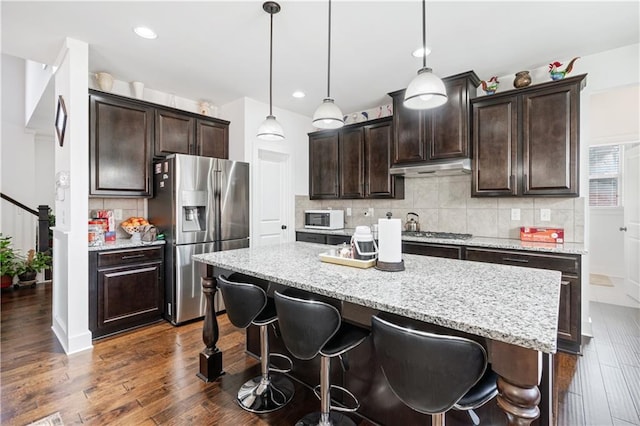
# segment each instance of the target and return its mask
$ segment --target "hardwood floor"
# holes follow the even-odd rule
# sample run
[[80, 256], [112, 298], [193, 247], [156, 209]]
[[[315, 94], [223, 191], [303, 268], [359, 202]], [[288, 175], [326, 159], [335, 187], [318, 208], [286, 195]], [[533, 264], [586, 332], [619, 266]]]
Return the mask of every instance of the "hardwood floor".
[[[224, 354], [225, 376], [213, 383], [205, 383], [195, 377], [198, 367], [198, 353], [202, 348], [201, 321], [178, 327], [162, 322], [122, 335], [96, 341], [92, 350], [66, 356], [51, 330], [51, 284], [40, 284], [35, 289], [23, 288], [17, 291], [3, 291], [1, 295], [0, 340], [0, 424], [5, 425], [24, 425], [58, 411], [66, 425], [81, 424], [104, 425], [292, 425], [304, 414], [318, 409], [319, 403], [309, 390], [296, 384], [296, 397], [285, 409], [266, 415], [258, 416], [241, 410], [235, 403], [235, 393], [243, 382], [259, 372], [258, 362], [244, 353], [244, 333], [230, 325], [224, 316], [220, 317], [222, 338], [218, 343]], [[591, 303], [595, 337], [585, 344], [583, 357], [560, 354], [556, 356], [557, 392], [559, 399], [559, 425], [640, 425], [640, 312], [636, 310], [597, 303]], [[451, 424], [464, 424], [466, 417], [453, 416]], [[371, 426], [369, 422], [361, 421], [359, 426]]]
[[560, 391], [559, 396], [559, 425], [584, 425], [605, 426], [640, 425], [640, 310], [631, 308], [601, 303], [591, 302], [590, 307], [594, 338], [583, 340], [583, 357], [557, 357], [556, 359], [561, 365], [555, 369], [560, 373], [558, 379]]

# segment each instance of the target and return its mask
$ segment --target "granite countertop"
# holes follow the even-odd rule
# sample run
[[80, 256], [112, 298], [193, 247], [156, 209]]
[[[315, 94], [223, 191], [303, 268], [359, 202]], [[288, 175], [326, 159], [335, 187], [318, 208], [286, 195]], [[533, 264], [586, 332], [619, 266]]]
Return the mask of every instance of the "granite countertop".
[[492, 339], [548, 353], [556, 352], [557, 325], [560, 291], [560, 272], [494, 264], [403, 254], [406, 270], [401, 272], [383, 272], [374, 268], [362, 269], [321, 262], [318, 254], [328, 251], [330, 246], [301, 242], [294, 242], [272, 246], [256, 247], [197, 255], [192, 256], [194, 260], [226, 269], [248, 274], [282, 284], [379, 310], [397, 314]]
[[[584, 244], [578, 243], [567, 243], [561, 244], [532, 242], [522, 241], [518, 239], [510, 239], [483, 237], [473, 237], [469, 239], [450, 239], [419, 237], [403, 236], [401, 240], [406, 241], [454, 245], [463, 246], [518, 250], [581, 255], [587, 254]], [[346, 228], [338, 230], [326, 230], [299, 228], [295, 231], [301, 232], [336, 235], [352, 236], [354, 231], [354, 228]]]
[[100, 246], [88, 246], [88, 251], [102, 251], [120, 249], [124, 249], [144, 247], [149, 246], [162, 245], [166, 244], [164, 240], [158, 240], [150, 242], [138, 241], [133, 241], [130, 239], [118, 239], [113, 243], [106, 243]]

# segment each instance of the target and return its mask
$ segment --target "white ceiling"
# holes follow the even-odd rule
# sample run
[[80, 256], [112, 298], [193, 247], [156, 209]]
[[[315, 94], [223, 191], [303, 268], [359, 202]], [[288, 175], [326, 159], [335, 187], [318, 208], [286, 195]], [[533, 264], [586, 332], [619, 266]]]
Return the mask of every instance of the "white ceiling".
[[[262, 10], [262, 1], [137, 2], [59, 2], [1, 1], [2, 53], [49, 64], [53, 62], [66, 35], [89, 43], [89, 68], [91, 72], [105, 71], [122, 81], [142, 81], [149, 88], [220, 105], [244, 96], [268, 103], [269, 65], [269, 15]], [[427, 6], [427, 43], [433, 50], [426, 63], [442, 77], [474, 69], [481, 80], [547, 65], [556, 59], [561, 61], [639, 42], [639, 1], [537, 2], [428, 1]], [[390, 102], [385, 93], [405, 87], [421, 66], [421, 59], [412, 58], [411, 52], [421, 45], [421, 3], [417, 1], [333, 1], [332, 28], [331, 93], [345, 114]], [[274, 16], [274, 106], [310, 116], [326, 93], [327, 63], [327, 1], [280, 1], [283, 10]], [[144, 40], [133, 34], [132, 27], [145, 24], [160, 34], [156, 40]], [[294, 90], [304, 90], [308, 97], [296, 100], [291, 95]]]

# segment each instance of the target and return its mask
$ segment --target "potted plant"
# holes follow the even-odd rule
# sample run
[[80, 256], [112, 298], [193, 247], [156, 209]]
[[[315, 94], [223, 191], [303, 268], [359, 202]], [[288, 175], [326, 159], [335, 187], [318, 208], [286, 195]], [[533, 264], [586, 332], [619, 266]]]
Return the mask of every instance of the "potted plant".
[[51, 256], [43, 252], [37, 252], [31, 248], [26, 256], [18, 260], [15, 270], [20, 282], [34, 281], [37, 273], [40, 272], [51, 265]]
[[5, 237], [0, 234], [0, 266], [1, 288], [6, 288], [12, 286], [13, 278], [16, 274], [16, 263], [17, 259], [16, 252], [11, 246], [11, 237]]

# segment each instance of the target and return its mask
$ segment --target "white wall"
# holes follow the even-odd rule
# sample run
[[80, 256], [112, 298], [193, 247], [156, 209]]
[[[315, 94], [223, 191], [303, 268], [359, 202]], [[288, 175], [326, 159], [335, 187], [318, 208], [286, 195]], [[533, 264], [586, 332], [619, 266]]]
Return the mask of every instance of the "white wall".
[[[295, 237], [294, 231], [295, 217], [295, 194], [308, 194], [308, 138], [307, 133], [313, 130], [310, 117], [275, 107], [273, 109], [274, 114], [283, 127], [285, 134], [285, 140], [276, 142], [259, 140], [256, 136], [257, 129], [269, 113], [269, 105], [246, 97], [221, 106], [220, 111], [221, 118], [231, 121], [230, 132], [230, 159], [257, 164], [259, 150], [266, 150], [290, 155], [290, 169], [287, 174], [293, 177], [286, 190], [286, 200], [288, 215], [286, 222], [290, 224], [288, 228], [287, 239], [292, 241]], [[254, 232], [256, 229], [254, 209], [259, 203], [260, 193], [254, 189], [261, 177], [256, 175], [257, 171], [256, 167], [251, 167], [251, 239], [255, 240]]]
[[24, 118], [24, 124], [27, 124], [30, 120], [43, 96], [48, 84], [52, 77], [53, 73], [53, 67], [48, 65], [44, 70], [42, 64], [29, 60], [27, 60], [25, 64], [26, 84], [24, 88], [25, 93], [24, 96], [25, 101]]
[[231, 122], [229, 129], [229, 159], [237, 161], [246, 161], [245, 148], [245, 129], [244, 125], [245, 119], [245, 98], [240, 98], [236, 100], [220, 107], [220, 117]]
[[[588, 147], [611, 144], [623, 144], [640, 140], [640, 119], [640, 87], [637, 83], [632, 85], [624, 85], [595, 92], [591, 94], [588, 100], [590, 119], [588, 124], [589, 134], [584, 155], [588, 156]], [[589, 208], [590, 220], [589, 234], [590, 242], [590, 272], [615, 277], [624, 277], [625, 260], [624, 245], [624, 234], [618, 230], [624, 225], [624, 207], [607, 208], [594, 207]], [[607, 289], [597, 289], [601, 291], [615, 291], [614, 287]], [[622, 176], [622, 186], [626, 182]], [[639, 193], [637, 189], [631, 193]]]
[[87, 225], [89, 168], [88, 157], [88, 138], [89, 126], [87, 100], [88, 82], [88, 45], [83, 42], [67, 38], [62, 45], [56, 62], [55, 85], [55, 100], [61, 95], [64, 99], [68, 115], [63, 147], [55, 143], [55, 172], [69, 172], [70, 180], [69, 188], [64, 189], [64, 199], [56, 198], [56, 227], [54, 228], [52, 329], [66, 352], [72, 353], [84, 350], [92, 347], [88, 316], [88, 286]]
[[[35, 157], [36, 145], [34, 133], [25, 128], [25, 61], [15, 57], [2, 54], [2, 122], [0, 155], [1, 159], [1, 192], [32, 209], [37, 210], [38, 204], [44, 204], [45, 200], [39, 200], [36, 195], [36, 166]], [[4, 235], [12, 236], [13, 246], [24, 254], [30, 249], [35, 248], [37, 218], [21, 209], [2, 199], [1, 204], [1, 218], [0, 231]]]

